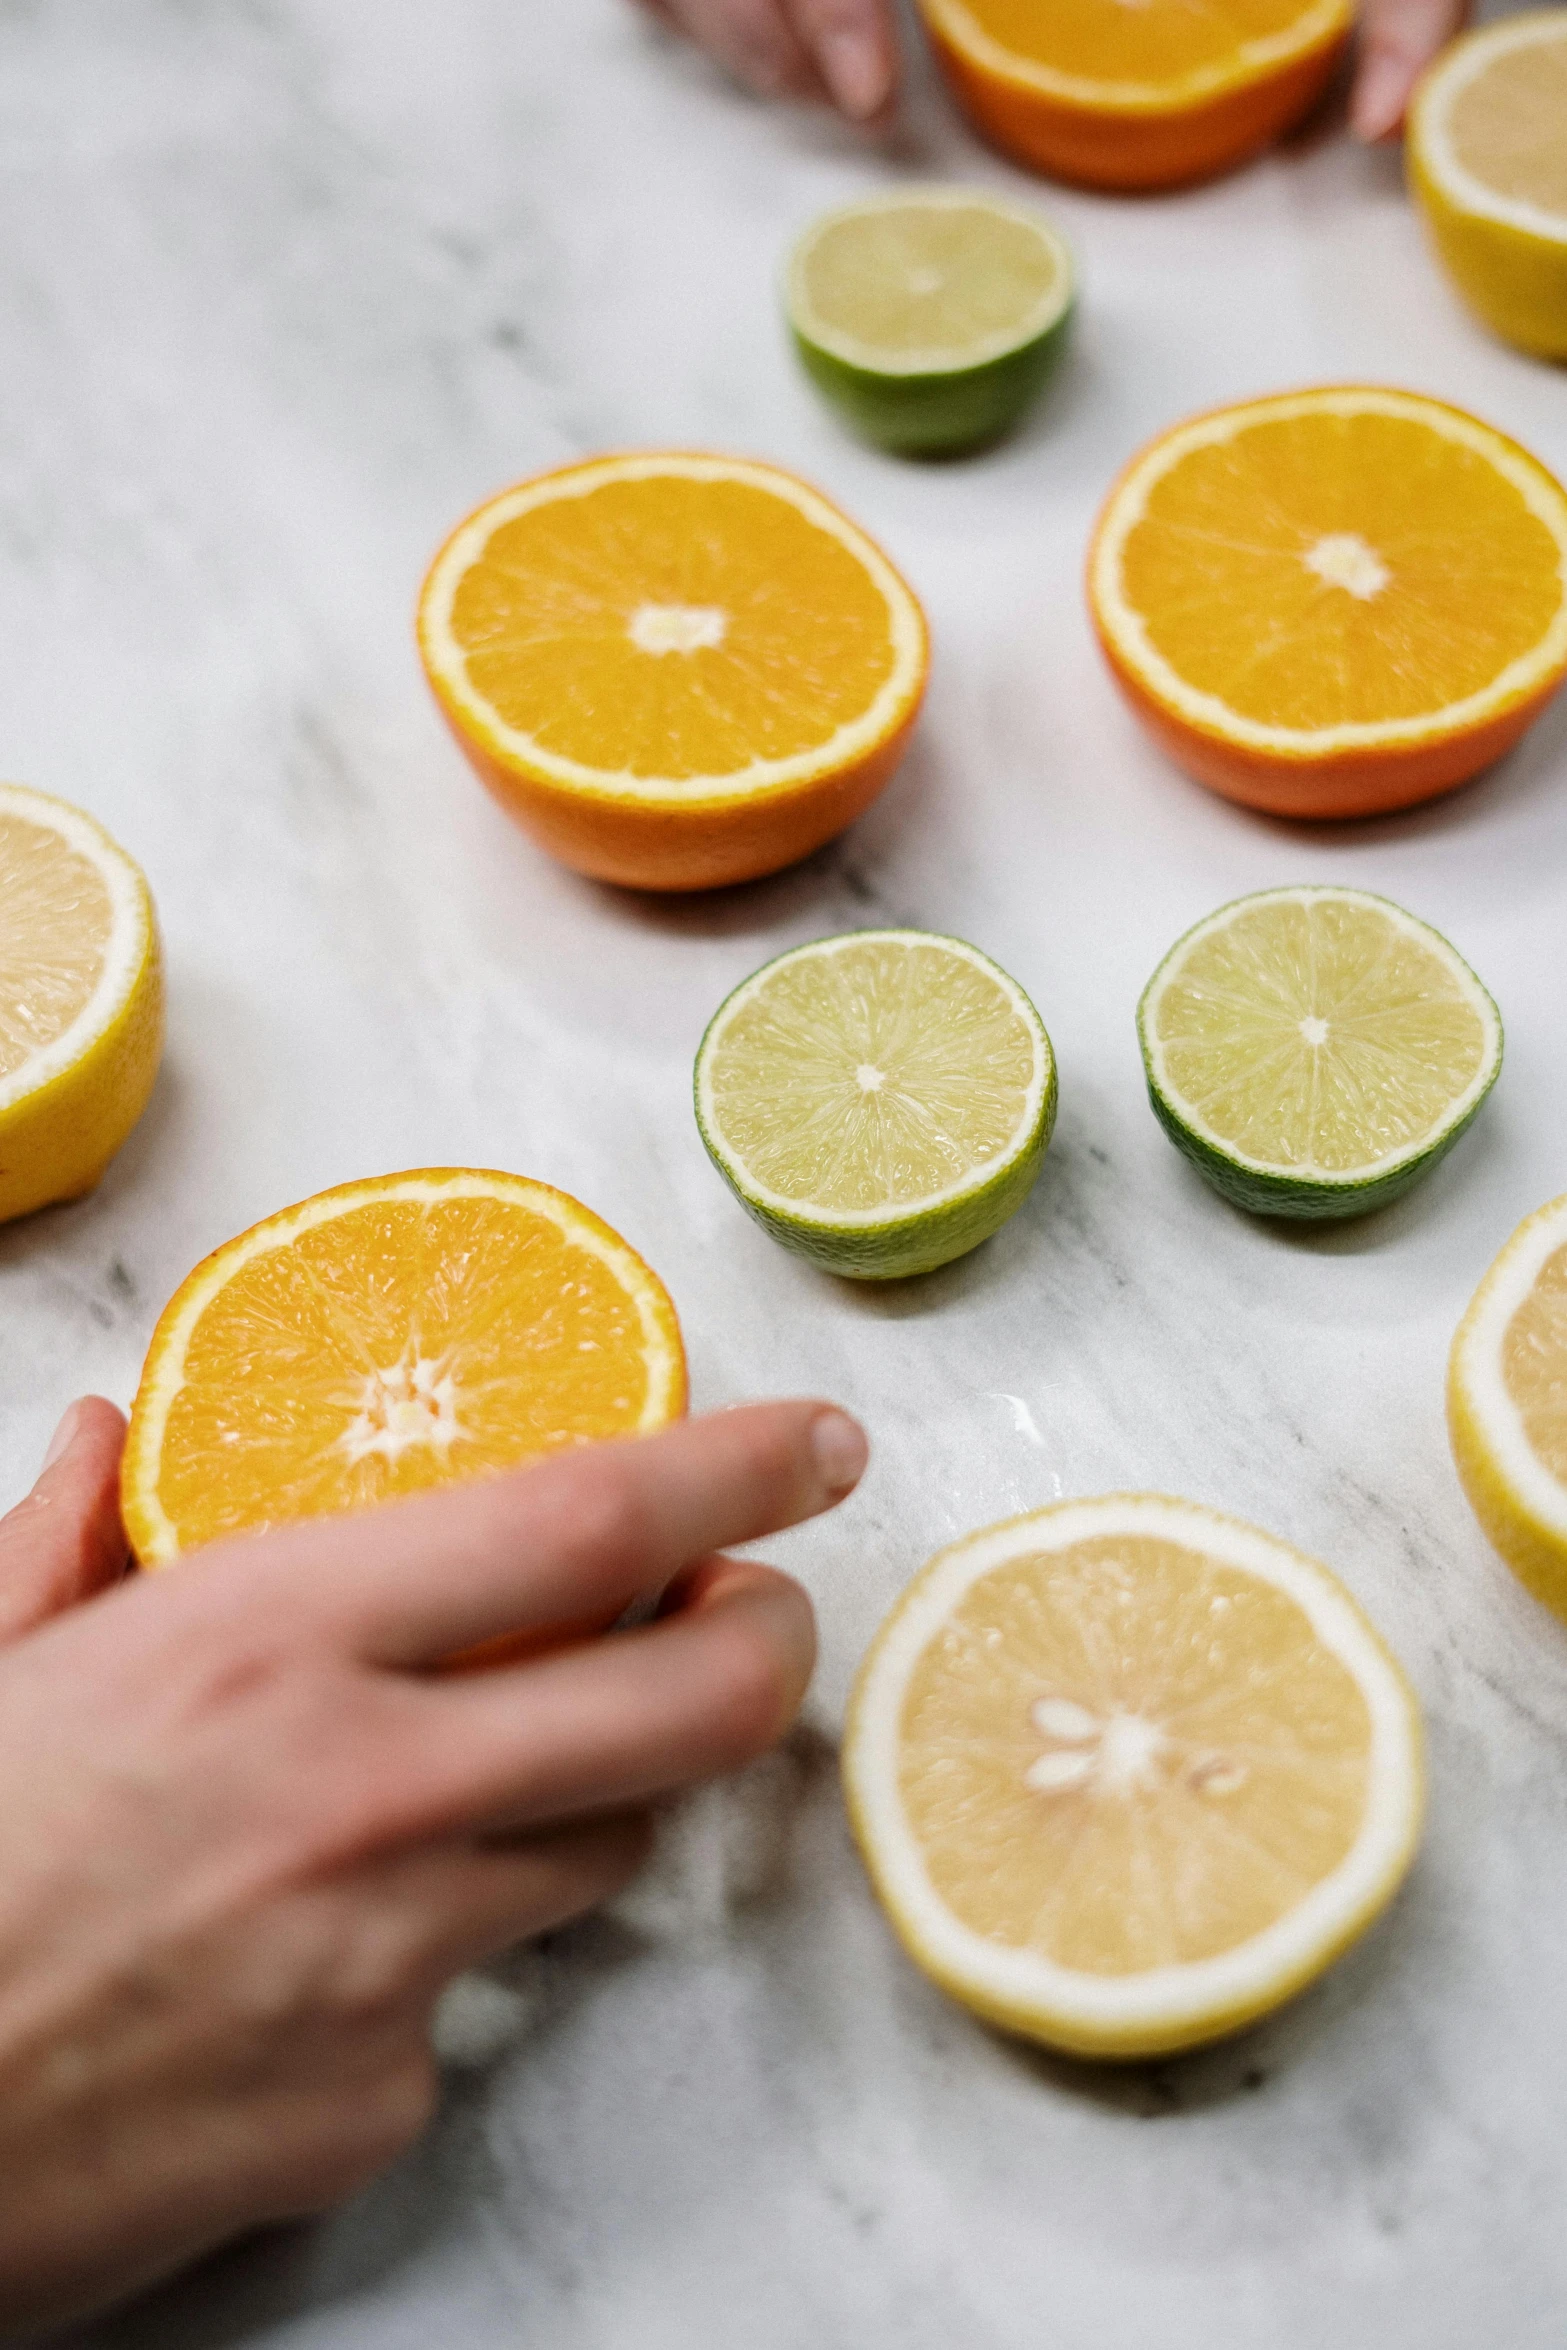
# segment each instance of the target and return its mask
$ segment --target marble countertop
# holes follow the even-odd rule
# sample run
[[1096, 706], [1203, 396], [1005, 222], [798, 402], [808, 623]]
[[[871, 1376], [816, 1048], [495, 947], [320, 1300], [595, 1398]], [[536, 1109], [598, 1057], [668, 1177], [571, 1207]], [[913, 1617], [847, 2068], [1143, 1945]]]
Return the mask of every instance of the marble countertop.
[[[1567, 471], [1563, 376], [1487, 342], [1429, 265], [1392, 157], [1356, 152], [1332, 124], [1218, 186], [1151, 203], [1029, 187], [1077, 244], [1086, 296], [1072, 363], [1019, 438], [981, 461], [918, 470], [851, 445], [787, 360], [773, 290], [782, 245], [816, 208], [916, 172], [1023, 189], [919, 76], [897, 144], [872, 152], [827, 119], [754, 107], [618, 0], [34, 0], [0, 9], [0, 634], [7, 651], [0, 770], [85, 803], [147, 866], [166, 926], [172, 999], [169, 1058], [149, 1114], [93, 1198], [0, 1232], [0, 1472], [20, 1492], [65, 1401], [86, 1385], [128, 1399], [155, 1312], [198, 1256], [264, 1212], [340, 1179], [424, 1162], [503, 1164], [581, 1194], [661, 1269], [685, 1319], [698, 1406], [769, 1391], [837, 1394], [867, 1417], [877, 1455], [850, 1508], [773, 1546], [817, 1597], [824, 1655], [806, 1723], [784, 1751], [676, 1819], [653, 1871], [611, 1911], [465, 1986], [444, 2019], [450, 2090], [428, 2142], [333, 2222], [249, 2245], [73, 2343], [81, 2350], [471, 2349], [886, 2350], [1558, 2350], [1567, 2332], [1561, 2193], [1567, 2065], [1567, 1639], [1489, 1555], [1454, 1482], [1440, 1409], [1446, 1342], [1473, 1284], [1513, 1224], [1567, 1181], [1561, 1053], [1567, 703], [1485, 780], [1426, 811], [1354, 829], [1295, 831], [1224, 806], [1172, 771], [1132, 726], [1093, 652], [1078, 588], [1085, 533], [1110, 474], [1147, 435], [1195, 406], [1319, 379], [1391, 380], [1467, 404]], [[850, 1852], [836, 1790], [834, 1737], [852, 1668], [892, 1594], [945, 1537], [1055, 1495], [1151, 1485], [1262, 1521], [1337, 1567], [1406, 1658], [1428, 1710], [1435, 1793], [1426, 1850], [1396, 1910], [1316, 1991], [1234, 2045], [1124, 2073], [1065, 2065], [988, 2034], [914, 1974], [893, 1946]], [[938, 649], [927, 716], [898, 780], [848, 838], [777, 880], [686, 904], [618, 896], [551, 867], [480, 794], [439, 725], [415, 664], [409, 610], [425, 561], [453, 519], [508, 479], [598, 448], [667, 441], [766, 455], [816, 478], [883, 541], [929, 605]], [[709, 1011], [761, 959], [813, 934], [884, 919], [965, 933], [1016, 974], [1045, 1012], [1063, 1072], [1059, 1132], [1031, 1202], [987, 1248], [926, 1282], [883, 1292], [838, 1285], [771, 1247], [708, 1168], [688, 1109], [689, 1060]], [[1454, 938], [1504, 1007], [1508, 1067], [1479, 1125], [1413, 1199], [1359, 1225], [1293, 1236], [1231, 1213], [1173, 1153], [1146, 1108], [1132, 1021], [1138, 988], [1172, 938], [1223, 898], [1278, 882], [1339, 878], [1392, 894]]]

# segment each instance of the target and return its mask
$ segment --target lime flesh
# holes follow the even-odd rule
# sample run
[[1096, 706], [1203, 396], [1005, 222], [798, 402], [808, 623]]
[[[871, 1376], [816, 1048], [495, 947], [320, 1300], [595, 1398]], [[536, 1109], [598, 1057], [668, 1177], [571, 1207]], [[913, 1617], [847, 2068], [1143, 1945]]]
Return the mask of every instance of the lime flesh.
[[702, 1041], [695, 1070], [696, 1115], [706, 1148], [743, 1206], [775, 1239], [828, 1270], [860, 1279], [895, 1278], [932, 1269], [974, 1248], [1017, 1210], [1035, 1179], [1055, 1119], [1056, 1075], [1048, 1037], [1029, 999], [994, 963], [964, 942], [911, 931], [863, 931], [797, 948], [751, 976], [721, 1006]]
[[904, 192], [830, 213], [812, 225], [796, 245], [787, 272], [786, 301], [795, 347], [809, 375], [855, 430], [882, 447], [904, 454], [957, 454], [996, 439], [1016, 422], [1053, 370], [1065, 345], [1074, 297], [1070, 253], [1055, 232], [1028, 212], [977, 192], [940, 188]]
[[1264, 1214], [1315, 1219], [1358, 1214], [1391, 1201], [1437, 1163], [1473, 1119], [1501, 1067], [1502, 1031], [1495, 1005], [1472, 971], [1438, 933], [1382, 898], [1343, 888], [1297, 888], [1260, 893], [1219, 910], [1177, 943], [1150, 981], [1139, 1008], [1139, 1030], [1151, 1104], [1170, 1137], [1217, 1189], [1237, 1205]]

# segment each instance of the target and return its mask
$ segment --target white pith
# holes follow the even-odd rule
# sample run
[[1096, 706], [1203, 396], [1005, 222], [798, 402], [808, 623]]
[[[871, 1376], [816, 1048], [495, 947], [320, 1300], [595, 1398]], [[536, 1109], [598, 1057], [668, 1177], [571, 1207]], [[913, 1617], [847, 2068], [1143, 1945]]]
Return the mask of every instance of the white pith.
[[[1175, 709], [1202, 729], [1248, 747], [1312, 760], [1330, 752], [1415, 743], [1477, 726], [1542, 683], [1567, 659], [1567, 494], [1531, 459], [1470, 417], [1419, 397], [1389, 390], [1346, 387], [1252, 401], [1200, 417], [1157, 441], [1134, 463], [1110, 499], [1098, 527], [1091, 562], [1091, 586], [1096, 611], [1119, 653], [1157, 701]], [[1311, 414], [1346, 415], [1379, 413], [1421, 423], [1485, 460], [1511, 484], [1557, 544], [1561, 595], [1555, 618], [1539, 643], [1507, 665], [1487, 686], [1440, 709], [1416, 718], [1344, 723], [1313, 729], [1269, 725], [1241, 715], [1216, 695], [1191, 687], [1152, 644], [1143, 617], [1125, 598], [1121, 576], [1122, 554], [1157, 482], [1192, 451], [1232, 439], [1254, 424]]]
[[[679, 453], [650, 453], [596, 461], [522, 484], [479, 509], [448, 541], [433, 565], [420, 608], [426, 658], [477, 738], [491, 749], [573, 790], [611, 800], [680, 806], [780, 789], [852, 763], [897, 730], [919, 695], [926, 632], [916, 602], [885, 557], [844, 515], [802, 481], [769, 466]], [[469, 683], [464, 652], [451, 631], [452, 608], [461, 581], [499, 527], [538, 506], [584, 496], [609, 483], [658, 477], [743, 483], [775, 495], [846, 548], [867, 572], [885, 602], [893, 657], [891, 671], [864, 712], [810, 751], [779, 759], [756, 759], [728, 773], [681, 778], [649, 777], [594, 768], [546, 749], [530, 735], [505, 723]]]
[[24, 786], [0, 783], [0, 816], [10, 815], [55, 833], [95, 867], [110, 899], [111, 927], [103, 948], [103, 968], [94, 991], [66, 1029], [0, 1081], [0, 1115], [47, 1084], [82, 1057], [122, 1012], [151, 946], [151, 913], [145, 883], [138, 869], [94, 820], [67, 804]]
[[1183, 110], [1197, 101], [1256, 79], [1325, 43], [1346, 27], [1351, 14], [1346, 0], [1313, 0], [1293, 23], [1273, 34], [1239, 44], [1229, 62], [1215, 62], [1165, 82], [1099, 79], [1059, 71], [1007, 49], [984, 30], [961, 0], [920, 0], [921, 9], [951, 43], [992, 77], [1080, 107], [1155, 115]]
[[1567, 217], [1521, 199], [1506, 196], [1475, 177], [1461, 161], [1451, 140], [1450, 117], [1455, 100], [1502, 54], [1541, 43], [1567, 47], [1567, 21], [1559, 10], [1507, 20], [1466, 37], [1433, 67], [1416, 94], [1410, 122], [1410, 139], [1431, 177], [1458, 209], [1567, 248]]
[[[1071, 251], [1057, 231], [1024, 207], [971, 188], [938, 186], [905, 188], [837, 208], [814, 221], [792, 251], [786, 270], [785, 293], [789, 317], [809, 342], [852, 366], [885, 376], [911, 376], [968, 370], [1017, 350], [1046, 333], [1070, 306], [1076, 284]], [[821, 236], [848, 218], [919, 209], [984, 210], [1030, 230], [1051, 253], [1056, 275], [1032, 310], [1008, 328], [963, 346], [890, 353], [825, 324], [813, 310], [807, 285], [810, 255]]]
[[627, 635], [640, 650], [656, 656], [687, 654], [721, 644], [727, 631], [728, 615], [719, 607], [644, 603], [632, 615], [627, 627]]
[[339, 1448], [351, 1463], [374, 1455], [394, 1461], [416, 1445], [424, 1444], [444, 1454], [467, 1433], [458, 1418], [456, 1381], [442, 1358], [426, 1358], [411, 1344], [397, 1363], [364, 1375], [359, 1413], [339, 1440]]
[[[1150, 1073], [1160, 1094], [1177, 1111], [1183, 1126], [1226, 1160], [1257, 1173], [1355, 1190], [1428, 1153], [1440, 1137], [1463, 1119], [1493, 1081], [1502, 1051], [1502, 1030], [1495, 1004], [1474, 973], [1441, 935], [1396, 905], [1367, 892], [1328, 886], [1301, 886], [1255, 894], [1222, 907], [1179, 940], [1154, 975], [1138, 1008], [1139, 1033]], [[1474, 1078], [1423, 1137], [1345, 1173], [1302, 1160], [1284, 1166], [1249, 1156], [1208, 1124], [1171, 1083], [1157, 1029], [1159, 1005], [1193, 949], [1206, 938], [1230, 925], [1239, 916], [1267, 903], [1308, 905], [1328, 901], [1369, 909], [1439, 958], [1482, 1023], [1488, 1045]], [[1318, 1048], [1328, 1041], [1328, 1024], [1316, 1020], [1300, 1023], [1304, 1040]], [[1305, 1034], [1308, 1026], [1322, 1029], [1321, 1036]]]
[[1378, 555], [1358, 533], [1327, 533], [1302, 556], [1306, 567], [1326, 584], [1337, 586], [1358, 600], [1370, 601], [1388, 585], [1391, 574]]
[[1517, 1230], [1485, 1276], [1461, 1326], [1454, 1348], [1454, 1374], [1500, 1476], [1529, 1514], [1557, 1537], [1567, 1542], [1567, 1493], [1535, 1454], [1502, 1375], [1502, 1350], [1509, 1323], [1528, 1295], [1547, 1260], [1567, 1242], [1567, 1199], [1564, 1195], [1541, 1208]]
[[[695, 1076], [699, 1121], [708, 1143], [745, 1197], [790, 1220], [827, 1231], [873, 1229], [925, 1215], [982, 1189], [1021, 1154], [1035, 1133], [1053, 1066], [1050, 1044], [1038, 1014], [1021, 989], [1000, 967], [967, 943], [938, 934], [901, 930], [866, 930], [803, 946], [762, 967], [724, 1002], [700, 1048]], [[786, 966], [808, 958], [821, 958], [862, 946], [871, 940], [907, 942], [911, 947], [940, 949], [982, 971], [998, 985], [1035, 1041], [1035, 1068], [1019, 1119], [1007, 1147], [943, 1189], [895, 1206], [819, 1211], [760, 1182], [726, 1145], [713, 1096], [711, 1070], [732, 1019]], [[861, 1091], [876, 1091], [882, 1074], [874, 1071], [875, 1086], [860, 1075]]]
[[[475, 1170], [419, 1173], [350, 1185], [319, 1194], [249, 1230], [215, 1252], [177, 1294], [173, 1319], [159, 1325], [133, 1422], [126, 1481], [150, 1523], [151, 1533], [138, 1547], [142, 1565], [161, 1565], [181, 1555], [178, 1531], [162, 1507], [156, 1476], [171, 1407], [182, 1388], [191, 1336], [211, 1299], [254, 1257], [294, 1244], [304, 1233], [368, 1205], [410, 1201], [427, 1204], [463, 1197], [510, 1200], [555, 1223], [570, 1242], [602, 1262], [637, 1308], [649, 1389], [634, 1433], [650, 1432], [666, 1424], [678, 1366], [666, 1333], [650, 1301], [648, 1269], [612, 1231], [563, 1194], [521, 1178]], [[382, 1449], [367, 1442], [361, 1451]]]
[[[844, 1754], [844, 1767], [884, 1896], [931, 1967], [997, 2008], [1113, 2042], [1118, 2033], [1188, 2029], [1266, 2003], [1271, 1989], [1303, 1981], [1380, 1906], [1407, 1865], [1418, 1832], [1422, 1785], [1418, 1718], [1403, 1678], [1353, 1601], [1325, 1568], [1259, 1530], [1180, 1500], [1150, 1495], [1119, 1495], [1061, 1504], [977, 1533], [936, 1556], [906, 1592], [861, 1669]], [[1054, 1551], [1104, 1534], [1142, 1535], [1177, 1543], [1264, 1579], [1299, 1604], [1319, 1642], [1347, 1669], [1365, 1699], [1371, 1723], [1367, 1808], [1354, 1844], [1336, 1868], [1263, 1932], [1214, 1957], [1114, 1977], [1066, 1968], [1035, 1953], [996, 1945], [958, 1921], [936, 1891], [902, 1804], [899, 1782], [902, 1709], [915, 1664], [975, 1581], [1016, 1556]]]

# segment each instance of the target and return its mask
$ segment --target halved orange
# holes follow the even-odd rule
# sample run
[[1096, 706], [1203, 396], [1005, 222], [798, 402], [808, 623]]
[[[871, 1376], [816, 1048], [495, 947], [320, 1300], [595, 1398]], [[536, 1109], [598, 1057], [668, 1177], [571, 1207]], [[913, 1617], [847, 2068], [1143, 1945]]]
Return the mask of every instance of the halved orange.
[[1370, 814], [1421, 801], [1466, 780], [1514, 745], [1567, 676], [1567, 493], [1521, 446], [1465, 412], [1421, 395], [1381, 388], [1330, 386], [1219, 408], [1166, 432], [1135, 457], [1112, 490], [1096, 526], [1087, 572], [1091, 614], [1110, 666], [1137, 713], [1180, 766], [1225, 796], [1279, 814], [1322, 819]]
[[1349, 0], [1115, 0], [918, 0], [939, 60], [961, 102], [984, 134], [1020, 160], [1056, 177], [1098, 187], [1137, 189], [1166, 187], [1218, 173], [1263, 147], [1304, 115], [1327, 85], [1346, 46], [1354, 14]]
[[268, 1218], [206, 1258], [178, 1290], [156, 1325], [133, 1408], [121, 1479], [125, 1527], [141, 1565], [160, 1568], [209, 1540], [304, 1518], [351, 1511], [519, 1464], [594, 1439], [653, 1432], [683, 1414], [687, 1384], [679, 1325], [665, 1288], [638, 1255], [589, 1209], [554, 1188], [500, 1172], [437, 1168], [342, 1185]]
[[424, 584], [417, 621], [421, 655], [440, 706], [483, 782], [549, 852], [596, 878], [657, 890], [693, 889], [750, 879], [798, 860], [858, 816], [891, 777], [921, 705], [929, 657], [925, 621], [914, 595], [876, 545], [820, 493], [779, 469], [724, 457], [658, 452], [595, 459], [534, 478], [486, 502], [458, 528], [437, 556]]

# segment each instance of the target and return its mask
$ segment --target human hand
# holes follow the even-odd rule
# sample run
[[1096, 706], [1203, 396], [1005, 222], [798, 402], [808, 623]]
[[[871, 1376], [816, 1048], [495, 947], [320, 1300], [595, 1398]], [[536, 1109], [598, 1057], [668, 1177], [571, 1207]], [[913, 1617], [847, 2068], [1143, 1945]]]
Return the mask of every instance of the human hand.
[[1351, 125], [1361, 139], [1374, 143], [1399, 132], [1414, 85], [1427, 64], [1467, 21], [1470, 0], [1363, 0], [1358, 55], [1350, 103]]
[[898, 47], [890, 0], [642, 0], [652, 13], [711, 53], [734, 77], [761, 95], [826, 96], [847, 118], [869, 123], [889, 111], [898, 83]]
[[[431, 2113], [437, 2089], [427, 2030], [438, 1991], [461, 1968], [577, 1913], [621, 1886], [645, 1856], [651, 1802], [749, 1760], [779, 1737], [801, 1702], [815, 1658], [811, 1607], [797, 1584], [770, 1569], [713, 1553], [833, 1507], [857, 1482], [866, 1449], [856, 1424], [820, 1403], [757, 1404], [373, 1512], [224, 1543], [166, 1573], [126, 1580], [116, 1499], [121, 1415], [94, 1398], [73, 1407], [35, 1491], [0, 1527], [0, 2197], [0, 2331], [54, 2324], [140, 2287], [246, 2226], [317, 2212], [352, 2191], [409, 2144]], [[618, 1613], [656, 1598], [656, 1621], [479, 1673], [434, 1672], [448, 1656], [504, 1634]]]

